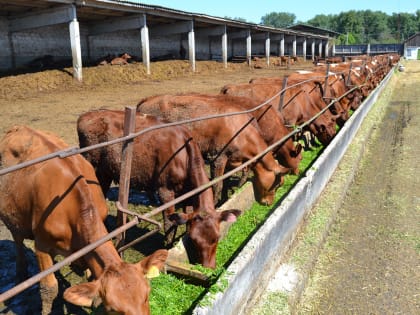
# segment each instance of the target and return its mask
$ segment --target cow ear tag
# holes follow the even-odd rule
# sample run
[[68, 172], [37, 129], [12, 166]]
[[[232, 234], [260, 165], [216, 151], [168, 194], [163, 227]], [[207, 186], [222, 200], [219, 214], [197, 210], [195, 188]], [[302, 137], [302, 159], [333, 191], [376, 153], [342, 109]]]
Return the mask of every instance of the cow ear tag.
[[146, 278], [150, 279], [153, 278], [158, 277], [160, 273], [159, 268], [153, 265], [154, 266], [151, 266], [148, 270], [146, 274]]

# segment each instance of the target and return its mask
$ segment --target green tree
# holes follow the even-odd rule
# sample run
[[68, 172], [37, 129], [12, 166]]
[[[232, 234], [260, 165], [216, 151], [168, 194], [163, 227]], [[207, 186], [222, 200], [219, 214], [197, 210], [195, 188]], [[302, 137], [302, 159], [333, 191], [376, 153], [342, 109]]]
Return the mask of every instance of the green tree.
[[272, 12], [267, 14], [261, 18], [261, 24], [263, 25], [270, 26], [278, 28], [285, 28], [290, 26], [294, 24], [296, 18], [295, 14], [291, 13], [283, 12]]
[[367, 42], [374, 43], [382, 43], [386, 42], [395, 41], [395, 39], [390, 30], [389, 25], [389, 17], [386, 13], [379, 11], [375, 11], [367, 10], [363, 11], [364, 25], [364, 32], [363, 36], [364, 42], [369, 43]]
[[320, 15], [317, 15], [313, 18], [307, 21], [307, 24], [317, 27], [326, 29], [333, 30], [337, 29], [337, 20], [336, 16], [332, 15], [318, 14]]
[[415, 14], [405, 13], [394, 13], [390, 19], [390, 28], [394, 30], [396, 36], [399, 41], [403, 41], [415, 33], [420, 31], [419, 26], [417, 21], [417, 17]]

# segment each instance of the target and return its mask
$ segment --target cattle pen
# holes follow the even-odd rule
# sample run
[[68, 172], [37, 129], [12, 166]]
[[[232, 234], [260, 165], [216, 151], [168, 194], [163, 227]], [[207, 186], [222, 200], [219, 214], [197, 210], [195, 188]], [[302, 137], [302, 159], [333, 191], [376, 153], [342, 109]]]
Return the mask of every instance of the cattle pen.
[[[263, 232], [265, 247], [263, 243], [261, 237], [256, 234], [257, 240], [251, 239], [227, 270], [223, 281], [228, 281], [229, 285], [223, 294], [217, 294], [214, 298], [216, 302], [209, 308], [199, 307], [193, 312], [199, 314], [210, 314], [231, 313], [240, 312], [248, 295], [252, 290], [244, 284], [252, 284], [251, 278], [255, 279], [256, 275], [260, 273], [254, 263], [258, 265], [258, 269], [263, 270], [262, 266], [284, 251], [301, 219], [311, 206], [328, 180], [346, 148], [346, 144], [350, 141], [364, 117], [392, 74], [392, 70], [381, 83], [368, 97], [361, 108], [356, 111], [319, 158], [306, 173], [306, 177], [301, 179], [278, 208], [273, 213], [258, 233]], [[226, 178], [252, 163], [285, 140], [284, 139], [270, 146], [253, 160], [248, 161], [240, 167], [231, 171], [220, 178], [214, 179], [209, 185]], [[85, 152], [93, 148], [85, 148], [80, 150], [73, 148], [66, 152], [60, 152], [53, 156], [47, 158], [64, 158], [69, 155]], [[174, 199], [173, 205], [207, 188], [206, 186], [193, 191], [189, 194]], [[160, 213], [169, 205], [162, 205], [146, 217]], [[288, 138], [299, 132], [305, 125], [300, 125], [285, 138]], [[119, 141], [127, 141], [139, 135], [135, 134], [118, 140]], [[127, 229], [137, 223], [136, 219], [121, 229]], [[120, 185], [129, 182], [124, 176], [120, 181]], [[340, 99], [335, 98], [330, 102], [329, 107]], [[126, 189], [127, 194], [123, 194], [123, 200], [128, 199], [128, 189]], [[8, 299], [10, 295], [2, 295], [2, 300]], [[148, 219], [143, 216], [135, 215], [141, 220]], [[307, 125], [317, 118], [317, 116], [306, 122]], [[248, 263], [250, 258], [245, 257], [253, 257], [253, 264]], [[257, 261], [254, 257], [261, 257], [264, 261]], [[279, 248], [273, 248], [272, 243], [278, 244]], [[1, 174], [13, 170], [1, 170]], [[276, 233], [270, 232], [271, 228], [275, 228]], [[111, 233], [110, 238], [120, 233]], [[292, 209], [301, 209], [301, 212], [290, 210]], [[328, 110], [327, 106], [319, 115]], [[122, 205], [126, 204], [126, 201], [119, 201]], [[348, 93], [359, 87], [353, 87]], [[263, 251], [257, 254], [254, 250]], [[56, 271], [60, 267], [56, 267], [52, 272]], [[124, 206], [118, 208], [124, 211]], [[183, 121], [176, 124], [187, 123]], [[278, 232], [284, 228], [283, 233]], [[39, 277], [29, 284], [34, 283]], [[64, 263], [70, 263], [67, 259]], [[22, 286], [27, 287], [28, 283]], [[125, 213], [134, 214], [126, 211]], [[248, 272], [246, 267], [250, 268]], [[341, 98], [347, 95], [342, 95]]]

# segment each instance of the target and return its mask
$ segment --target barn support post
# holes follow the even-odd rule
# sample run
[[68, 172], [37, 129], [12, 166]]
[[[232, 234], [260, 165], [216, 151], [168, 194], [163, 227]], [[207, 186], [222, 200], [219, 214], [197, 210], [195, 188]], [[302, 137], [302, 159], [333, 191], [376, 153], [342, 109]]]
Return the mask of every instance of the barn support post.
[[222, 35], [222, 57], [224, 68], [227, 68], [228, 55], [227, 51], [228, 49], [227, 34], [226, 25], [224, 25], [224, 32]]
[[366, 50], [366, 54], [369, 56], [371, 52], [370, 46], [370, 42], [369, 44], [368, 42]]
[[285, 45], [284, 47], [285, 39], [285, 35], [283, 34], [281, 34], [280, 43], [280, 56], [284, 56], [284, 51], [285, 49], [284, 50]]
[[280, 58], [282, 56], [284, 56], [284, 34], [280, 34], [279, 50], [279, 54]]
[[336, 54], [336, 50], [335, 43], [333, 43], [332, 46], [332, 56], [335, 56]]
[[150, 67], [150, 48], [149, 35], [149, 31], [147, 25], [146, 14], [143, 14], [143, 24], [140, 31], [141, 35], [141, 40], [142, 60], [143, 64], [146, 66], [147, 74], [151, 74]]
[[[119, 190], [118, 199], [123, 208], [127, 209], [128, 203], [130, 180], [133, 151], [134, 138], [124, 142], [122, 146], [121, 161], [121, 166], [119, 184]], [[124, 132], [124, 136], [128, 136], [135, 131], [136, 111], [136, 107], [125, 107]], [[118, 210], [117, 215], [117, 227], [119, 227], [126, 224], [127, 220], [127, 214]], [[124, 245], [125, 241], [125, 231], [116, 237], [116, 247], [117, 249]]]
[[292, 42], [292, 56], [295, 57], [296, 57], [296, 48], [297, 42], [296, 35], [294, 35]]
[[189, 55], [189, 59], [192, 69], [193, 72], [197, 71], [196, 70], [195, 50], [195, 42], [194, 25], [194, 21], [191, 21], [190, 28], [189, 33], [188, 31]]
[[313, 39], [311, 45], [311, 56], [313, 62], [315, 59], [315, 39]]
[[270, 36], [269, 32], [266, 33], [265, 46], [265, 53], [267, 65], [268, 67], [270, 64]]
[[303, 39], [302, 47], [303, 53], [302, 51], [303, 57], [303, 61], [306, 61], [306, 57], [307, 51], [306, 53], [307, 45], [307, 40], [305, 36]]
[[251, 43], [252, 41], [251, 36], [251, 32], [252, 31], [248, 30], [248, 33], [246, 37], [246, 57], [248, 65], [251, 65], [251, 60], [252, 50]]
[[320, 40], [319, 45], [318, 49], [319, 47], [319, 57], [322, 58], [322, 40]]
[[81, 52], [80, 35], [79, 24], [76, 17], [76, 9], [73, 4], [72, 9], [73, 18], [69, 25], [70, 37], [71, 48], [72, 54], [73, 76], [77, 81], [82, 81], [82, 61]]
[[329, 55], [329, 44], [328, 39], [325, 45], [325, 57], [327, 58]]

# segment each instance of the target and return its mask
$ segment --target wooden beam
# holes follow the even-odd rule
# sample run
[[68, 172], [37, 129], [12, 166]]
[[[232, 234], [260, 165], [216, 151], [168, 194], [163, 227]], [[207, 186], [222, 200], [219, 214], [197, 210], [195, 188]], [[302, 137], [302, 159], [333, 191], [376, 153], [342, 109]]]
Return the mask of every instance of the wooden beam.
[[118, 18], [106, 20], [100, 22], [96, 22], [89, 30], [89, 35], [96, 35], [113, 32], [119, 31], [123, 31], [133, 29], [140, 29], [146, 24], [146, 20], [144, 15], [136, 15], [134, 16], [130, 16], [122, 18]]
[[53, 25], [57, 24], [68, 23], [76, 18], [76, 13], [72, 5], [69, 5], [60, 7], [57, 8], [38, 11], [29, 15], [18, 17], [10, 20], [9, 25], [9, 32], [15, 32], [47, 26]]

